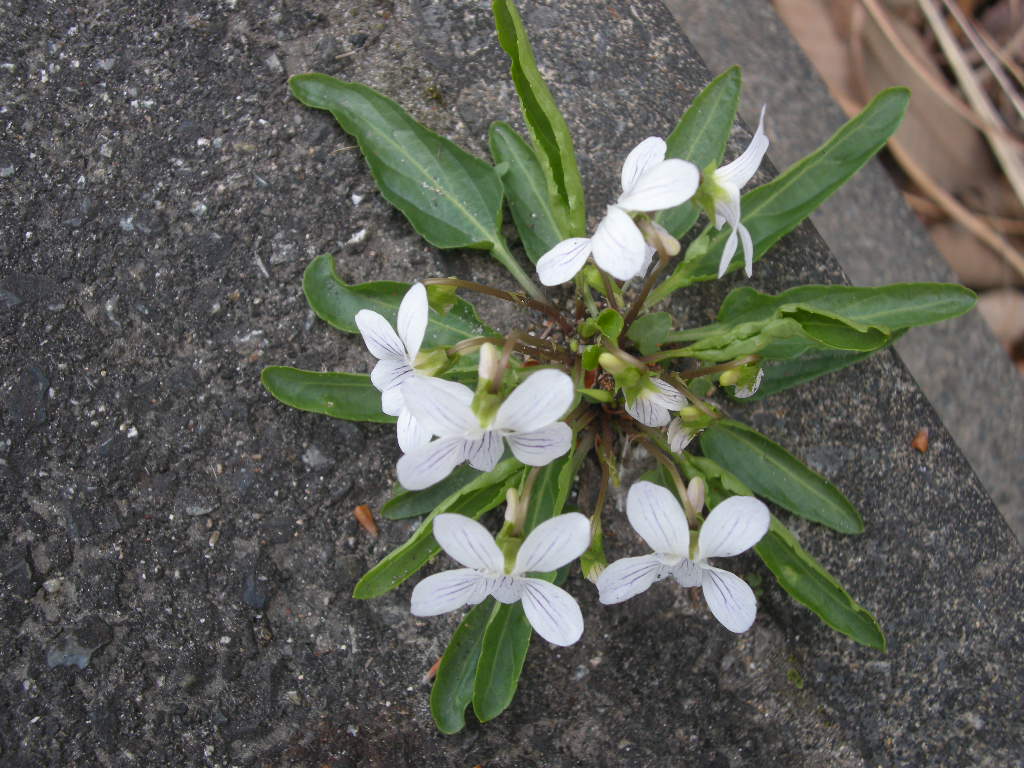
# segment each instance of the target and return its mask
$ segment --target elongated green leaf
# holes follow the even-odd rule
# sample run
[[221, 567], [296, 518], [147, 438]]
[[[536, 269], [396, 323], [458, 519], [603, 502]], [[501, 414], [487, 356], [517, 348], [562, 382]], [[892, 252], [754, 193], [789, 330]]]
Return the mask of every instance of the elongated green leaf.
[[774, 575], [785, 591], [816, 614], [829, 626], [861, 644], [884, 651], [887, 647], [886, 640], [876, 620], [871, 613], [855, 602], [839, 583], [819, 562], [803, 549], [791, 532], [773, 516], [769, 531], [755, 547], [757, 553]]
[[823, 477], [809, 468], [780, 446], [746, 425], [730, 420], [723, 420], [706, 429], [700, 440], [703, 453], [736, 476], [758, 496], [769, 500], [797, 515], [847, 534], [863, 532], [863, 522], [859, 513], [839, 490]]
[[[783, 172], [774, 180], [745, 194], [741, 199], [742, 222], [749, 230], [755, 246], [755, 260], [759, 258], [784, 235], [793, 229], [880, 150], [899, 125], [910, 97], [906, 88], [890, 88], [879, 93], [863, 111], [845, 124], [819, 148]], [[651, 293], [647, 305], [661, 301], [677, 289], [696, 282], [716, 279], [720, 257], [729, 233], [727, 226], [721, 231], [707, 230], [691, 244], [684, 259], [669, 277]], [[744, 259], [740, 248], [729, 269], [738, 269]]]
[[570, 452], [540, 469], [531, 492], [523, 533], [528, 534], [539, 524], [562, 513], [571, 490], [576, 467], [573, 460], [574, 452]]
[[888, 343], [890, 336], [889, 330], [854, 322], [834, 314], [799, 306], [782, 310], [782, 314], [797, 321], [800, 325], [804, 334], [815, 342], [831, 348], [852, 351], [874, 351]]
[[380, 393], [372, 384], [368, 375], [348, 373], [322, 373], [281, 366], [270, 366], [262, 370], [261, 381], [266, 390], [278, 400], [297, 409], [318, 413], [345, 420], [395, 424], [396, 418], [382, 413]]
[[343, 129], [356, 138], [383, 196], [404, 213], [417, 232], [440, 249], [460, 247], [487, 249], [500, 242], [502, 187], [495, 170], [487, 163], [470, 155], [449, 140], [426, 129], [393, 101], [363, 84], [344, 82], [322, 74], [304, 74], [292, 77], [289, 82], [293, 95], [305, 105], [331, 112]]
[[[734, 122], [742, 85], [741, 69], [735, 66], [730, 68], [711, 81], [694, 100], [667, 139], [666, 158], [680, 158], [694, 163], [698, 168], [703, 169], [712, 164], [717, 166], [721, 163]], [[690, 229], [698, 218], [700, 208], [691, 200], [678, 207], [660, 212], [655, 219], [677, 238], [683, 237]]]
[[386, 519], [397, 520], [422, 516], [430, 513], [436, 507], [450, 498], [454, 494], [463, 493], [465, 487], [482, 474], [468, 465], [463, 465], [458, 467], [444, 480], [426, 489], [415, 491], [400, 489], [393, 496], [381, 509], [381, 516]]
[[465, 711], [473, 697], [473, 686], [485, 631], [495, 610], [495, 600], [491, 596], [468, 612], [456, 630], [441, 660], [431, 692], [430, 701], [431, 712], [441, 733], [452, 734], [461, 730], [465, 725]]
[[560, 226], [551, 205], [551, 199], [544, 171], [533, 148], [508, 124], [496, 121], [490, 126], [489, 135], [490, 150], [497, 166], [506, 168], [501, 178], [511, 213], [524, 248], [531, 261], [535, 263], [549, 250], [563, 239]]
[[502, 713], [513, 700], [525, 660], [532, 632], [532, 628], [525, 616], [521, 602], [498, 605], [485, 631], [473, 686], [473, 712], [481, 722], [487, 722]]
[[[350, 333], [359, 333], [354, 318], [359, 309], [368, 309], [378, 312], [394, 325], [400, 303], [410, 286], [401, 282], [381, 281], [352, 285], [345, 284], [336, 274], [333, 257], [328, 253], [315, 258], [306, 269], [303, 278], [303, 289], [310, 305], [318, 317], [334, 327]], [[496, 333], [481, 322], [474, 307], [463, 299], [457, 299], [447, 314], [442, 315], [430, 308], [424, 343], [424, 347], [450, 345], [465, 339]]]
[[547, 177], [555, 214], [561, 223], [562, 237], [584, 236], [586, 226], [586, 215], [582, 184], [568, 127], [537, 67], [535, 57], [514, 0], [495, 0], [492, 5], [499, 41], [511, 60], [511, 75], [522, 106], [522, 111]]
[[897, 329], [926, 325], [962, 315], [976, 304], [976, 294], [961, 285], [923, 282], [919, 283], [902, 283], [876, 287], [836, 285], [805, 285], [772, 296], [746, 286], [732, 290], [721, 305], [716, 325], [731, 325], [768, 319], [780, 311], [791, 307], [828, 313], [851, 322], [878, 328]]
[[641, 354], [648, 355], [657, 352], [671, 330], [673, 322], [672, 318], [666, 311], [641, 314], [630, 327], [627, 333], [627, 337], [636, 343]]
[[516, 459], [504, 459], [495, 469], [476, 478], [463, 495], [453, 495], [451, 503], [444, 503], [434, 508], [408, 540], [389, 554], [361, 578], [354, 588], [353, 596], [359, 599], [368, 599], [377, 597], [393, 589], [418, 570], [439, 552], [440, 548], [432, 534], [433, 519], [440, 513], [462, 514], [476, 519], [504, 502], [506, 489], [519, 481], [521, 464]]

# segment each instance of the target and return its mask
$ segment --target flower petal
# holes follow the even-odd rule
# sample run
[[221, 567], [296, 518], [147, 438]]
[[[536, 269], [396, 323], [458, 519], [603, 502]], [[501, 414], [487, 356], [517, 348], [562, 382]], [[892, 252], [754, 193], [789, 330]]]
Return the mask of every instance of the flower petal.
[[414, 370], [407, 360], [403, 359], [386, 358], [378, 361], [372, 370], [370, 376], [371, 382], [379, 391], [384, 392], [390, 389], [399, 387], [408, 377], [414, 375]]
[[522, 597], [523, 608], [526, 616], [535, 631], [547, 641], [560, 646], [572, 645], [581, 637], [583, 630], [583, 620], [582, 613], [575, 599], [562, 589], [541, 579], [528, 578], [522, 580], [524, 585]]
[[504, 444], [500, 433], [494, 430], [488, 430], [475, 439], [468, 439], [464, 442], [463, 451], [463, 458], [474, 468], [484, 472], [488, 472], [494, 469], [504, 452]]
[[737, 233], [734, 228], [730, 233], [725, 244], [720, 261], [718, 272], [718, 277], [721, 278], [726, 272], [737, 249]]
[[381, 408], [384, 413], [391, 416], [398, 416], [405, 408], [405, 404], [402, 387], [398, 386], [381, 391]]
[[553, 571], [575, 560], [589, 547], [591, 537], [590, 523], [584, 515], [574, 512], [559, 515], [540, 524], [526, 537], [517, 554], [513, 574], [520, 575], [529, 572], [546, 572]]
[[378, 359], [407, 360], [406, 350], [401, 340], [387, 320], [380, 314], [371, 310], [364, 310], [357, 311], [354, 318], [357, 326], [370, 353]]
[[626, 280], [635, 276], [643, 264], [645, 252], [645, 239], [628, 213], [623, 209], [614, 205], [608, 207], [605, 218], [599, 223], [592, 240], [593, 256], [598, 266], [618, 280]]
[[506, 604], [517, 602], [521, 599], [524, 588], [524, 579], [505, 574], [491, 579], [489, 589], [491, 594], [500, 602]]
[[691, 429], [685, 426], [680, 418], [674, 418], [669, 425], [667, 437], [672, 451], [681, 454], [692, 441], [697, 433], [697, 430]]
[[654, 256], [657, 252], [656, 248], [645, 241], [644, 259], [636, 276], [642, 278], [646, 276], [654, 259]]
[[740, 399], [752, 397], [758, 390], [764, 378], [764, 368], [759, 369], [753, 382], [746, 386], [740, 386], [738, 385], [734, 387], [733, 396]]
[[408, 378], [402, 385], [402, 392], [406, 406], [423, 426], [434, 434], [444, 437], [464, 436], [479, 432], [479, 422], [471, 408], [473, 393], [469, 388], [462, 384], [432, 377], [414, 376]]
[[718, 504], [706, 518], [700, 530], [698, 541], [698, 557], [702, 560], [707, 558], [734, 556], [754, 546], [766, 533], [770, 524], [770, 513], [765, 504], [753, 496], [732, 496]]
[[532, 374], [516, 388], [500, 406], [493, 422], [493, 428], [513, 432], [533, 432], [549, 425], [560, 419], [568, 409], [574, 397], [574, 386], [571, 378], [564, 372], [552, 369], [545, 369]]
[[460, 437], [447, 437], [430, 442], [403, 455], [397, 462], [397, 473], [399, 482], [406, 490], [421, 490], [435, 484], [449, 475], [454, 468], [463, 461], [464, 439]]
[[747, 227], [740, 223], [736, 228], [739, 234], [743, 249], [744, 255], [744, 260], [745, 272], [748, 278], [752, 276], [752, 269], [754, 254], [754, 247], [750, 233]]
[[652, 136], [644, 140], [629, 153], [623, 165], [621, 176], [623, 195], [627, 195], [631, 193], [638, 180], [649, 170], [663, 161], [668, 146], [662, 138]]
[[688, 557], [690, 534], [686, 518], [681, 506], [672, 493], [668, 489], [647, 481], [639, 481], [631, 487], [627, 497], [627, 516], [632, 526], [647, 543], [655, 553]]
[[648, 397], [658, 404], [670, 411], [679, 411], [686, 403], [684, 396], [674, 387], [667, 382], [657, 377], [651, 377], [650, 382], [658, 389], [649, 393]]
[[654, 554], [620, 559], [607, 566], [598, 578], [596, 585], [599, 591], [600, 602], [604, 604], [613, 604], [622, 602], [647, 590], [651, 585], [665, 576], [668, 570]]
[[421, 347], [428, 321], [428, 298], [426, 288], [420, 283], [414, 283], [404, 297], [398, 310], [396, 326], [397, 333], [404, 345], [408, 360], [414, 361]]
[[705, 569], [688, 558], [682, 558], [671, 570], [672, 575], [679, 584], [685, 588], [697, 587], [702, 585], [703, 573]]
[[462, 514], [438, 514], [433, 523], [433, 536], [448, 555], [464, 566], [491, 574], [504, 574], [504, 557], [490, 532], [479, 522]]
[[633, 187], [618, 198], [617, 205], [628, 211], [657, 211], [674, 207], [687, 201], [695, 194], [700, 182], [700, 172], [694, 164], [680, 159], [668, 159], [647, 170], [637, 181]]
[[541, 429], [530, 432], [507, 434], [505, 438], [515, 457], [524, 464], [537, 467], [545, 466], [566, 453], [570, 449], [572, 442], [572, 430], [565, 422], [557, 422]]
[[432, 436], [429, 430], [422, 427], [409, 410], [402, 408], [398, 414], [397, 431], [397, 439], [402, 453], [408, 453], [429, 443]]
[[643, 390], [632, 403], [627, 402], [625, 406], [627, 413], [642, 424], [651, 427], [662, 427], [669, 423], [671, 417], [670, 412], [653, 397], [655, 393], [648, 390]]
[[732, 573], [718, 568], [706, 567], [702, 569], [702, 590], [708, 606], [715, 618], [729, 630], [735, 633], [741, 633], [750, 628], [756, 618], [756, 599], [751, 588], [744, 580]]
[[747, 184], [756, 172], [769, 146], [769, 140], [764, 130], [765, 105], [761, 110], [758, 127], [750, 143], [741, 155], [726, 165], [721, 167], [715, 171], [716, 180], [732, 183], [741, 188]]
[[583, 266], [591, 252], [591, 239], [578, 237], [565, 240], [557, 244], [540, 258], [535, 266], [542, 285], [551, 286], [567, 282], [573, 278]]
[[455, 610], [469, 603], [478, 603], [486, 596], [487, 578], [477, 571], [469, 568], [446, 571], [429, 576], [418, 583], [414, 589], [411, 598], [411, 613], [416, 616], [433, 616]]

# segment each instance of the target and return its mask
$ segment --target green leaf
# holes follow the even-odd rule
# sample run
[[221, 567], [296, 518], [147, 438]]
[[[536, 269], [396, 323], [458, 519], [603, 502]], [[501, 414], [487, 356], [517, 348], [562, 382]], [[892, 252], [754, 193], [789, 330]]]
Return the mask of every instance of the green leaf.
[[[666, 141], [667, 145], [666, 158], [680, 158], [692, 162], [700, 169], [721, 163], [734, 122], [742, 85], [741, 68], [733, 66], [710, 82], [694, 100]], [[660, 212], [655, 219], [677, 238], [683, 237], [698, 219], [699, 206], [692, 200], [678, 207]]]
[[607, 308], [598, 315], [595, 321], [598, 328], [605, 337], [613, 341], [617, 341], [622, 332], [624, 325], [624, 320], [620, 313], [611, 308]]
[[[523, 612], [521, 602], [499, 607], [486, 630], [474, 685], [473, 704], [475, 714], [481, 722], [486, 722], [504, 711], [513, 700], [528, 649], [532, 629]], [[562, 513], [568, 498], [576, 468], [572, 451], [539, 469], [530, 495], [523, 533], [527, 535], [539, 524]], [[533, 575], [553, 582], [556, 572]]]
[[[900, 124], [909, 99], [909, 92], [904, 88], [891, 88], [879, 93], [864, 110], [845, 124], [819, 148], [786, 170], [772, 181], [743, 195], [741, 202], [742, 222], [749, 230], [755, 246], [755, 260], [759, 258], [784, 235], [793, 229], [881, 149]], [[651, 305], [664, 299], [677, 289], [701, 281], [716, 279], [721, 254], [730, 231], [729, 226], [720, 231], [707, 230], [691, 244], [684, 259], [670, 276], [652, 292], [646, 304]], [[741, 248], [728, 269], [738, 269], [744, 260]]]
[[597, 369], [599, 365], [599, 358], [603, 351], [602, 345], [594, 344], [584, 348], [581, 358], [582, 364], [585, 370], [591, 371]]
[[884, 651], [887, 647], [886, 640], [874, 616], [854, 601], [834, 577], [829, 574], [819, 562], [803, 549], [791, 532], [773, 516], [769, 531], [755, 547], [755, 551], [775, 576], [780, 586], [799, 602], [815, 613], [829, 626], [861, 644]]
[[470, 248], [489, 249], [501, 241], [500, 228], [502, 185], [494, 169], [487, 163], [470, 155], [449, 140], [428, 130], [390, 99], [364, 85], [344, 82], [322, 74], [304, 74], [292, 77], [289, 82], [293, 95], [306, 106], [330, 111], [343, 129], [356, 139], [383, 196], [404, 214], [419, 234], [439, 248]]
[[432, 534], [433, 519], [440, 513], [461, 514], [476, 519], [502, 503], [507, 489], [518, 482], [522, 465], [515, 459], [505, 459], [492, 471], [481, 475], [464, 488], [462, 493], [452, 496], [429, 513], [419, 527], [407, 541], [389, 554], [361, 578], [354, 588], [353, 596], [359, 599], [368, 599], [377, 597], [395, 588], [420, 568], [439, 552], [440, 548]]
[[322, 373], [281, 366], [270, 366], [262, 370], [261, 381], [265, 389], [278, 400], [300, 410], [318, 413], [345, 420], [384, 423], [396, 423], [396, 418], [382, 413], [380, 392], [373, 386], [368, 375], [348, 373]]
[[525, 616], [521, 602], [498, 605], [485, 630], [473, 686], [473, 710], [480, 722], [487, 722], [502, 713], [513, 700], [528, 649], [532, 628]]
[[666, 312], [654, 312], [639, 316], [630, 327], [627, 333], [627, 337], [636, 343], [641, 354], [646, 356], [657, 352], [673, 325], [673, 318]]
[[502, 122], [491, 123], [489, 134], [490, 150], [496, 164], [506, 164], [506, 169], [501, 178], [510, 210], [525, 251], [534, 264], [549, 250], [563, 240], [560, 227], [553, 211], [545, 174], [534, 150], [511, 126]]
[[465, 711], [473, 696], [473, 685], [485, 631], [495, 610], [495, 600], [490, 597], [469, 611], [456, 630], [441, 660], [431, 692], [430, 701], [431, 712], [439, 730], [446, 734], [456, 733], [465, 726]]
[[511, 60], [511, 75], [522, 106], [522, 111], [544, 169], [556, 215], [562, 223], [560, 229], [563, 237], [584, 236], [586, 227], [586, 215], [582, 184], [568, 127], [537, 67], [534, 54], [515, 3], [511, 0], [495, 0], [492, 5], [499, 42]]
[[[410, 286], [402, 282], [379, 281], [353, 285], [345, 284], [336, 274], [333, 256], [325, 254], [314, 259], [304, 272], [303, 289], [310, 305], [318, 317], [334, 327], [350, 333], [359, 333], [354, 318], [359, 309], [368, 309], [378, 312], [394, 325], [400, 303]], [[424, 341], [425, 347], [450, 345], [462, 340], [483, 335], [495, 335], [494, 331], [483, 324], [472, 304], [458, 298], [451, 310], [443, 315], [430, 308], [428, 315], [428, 324]]]
[[852, 351], [875, 351], [888, 343], [890, 335], [887, 330], [852, 322], [835, 315], [800, 306], [781, 311], [784, 315], [797, 321], [805, 334], [812, 340], [831, 348]]
[[427, 515], [436, 507], [454, 494], [462, 492], [465, 487], [483, 473], [467, 465], [458, 466], [445, 480], [423, 490], [411, 491], [400, 489], [394, 495], [381, 509], [381, 516], [386, 519], [397, 520]]
[[961, 285], [923, 282], [919, 283], [901, 283], [876, 287], [836, 285], [809, 285], [797, 287], [776, 295], [765, 294], [745, 285], [731, 291], [721, 305], [716, 325], [733, 325], [767, 319], [790, 307], [827, 313], [853, 323], [879, 328], [898, 329], [926, 325], [962, 315], [976, 304], [976, 294]]
[[721, 420], [705, 430], [700, 439], [702, 451], [708, 457], [731, 472], [758, 496], [769, 500], [797, 515], [847, 534], [862, 532], [864, 527], [860, 514], [837, 488], [774, 442], [746, 425], [730, 420]]
[[582, 388], [577, 390], [583, 397], [593, 402], [604, 403], [611, 403], [614, 399], [614, 395], [606, 390], [600, 389], [594, 389]]

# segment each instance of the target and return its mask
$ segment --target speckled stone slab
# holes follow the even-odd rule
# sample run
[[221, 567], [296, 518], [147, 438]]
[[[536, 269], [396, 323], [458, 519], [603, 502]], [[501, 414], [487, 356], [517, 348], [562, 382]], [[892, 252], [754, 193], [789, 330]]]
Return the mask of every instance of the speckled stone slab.
[[[385, 501], [398, 452], [390, 428], [343, 423], [287, 409], [262, 392], [258, 378], [263, 365], [283, 363], [327, 370], [367, 370], [371, 360], [360, 343], [315, 321], [301, 294], [301, 270], [319, 252], [335, 253], [340, 275], [350, 280], [456, 274], [483, 281], [505, 280], [484, 254], [428, 248], [377, 194], [362, 159], [329, 116], [302, 108], [286, 91], [287, 74], [316, 70], [376, 86], [431, 127], [484, 156], [488, 121], [515, 118], [517, 107], [485, 2], [352, 0], [72, 4], [7, 1], [0, 12], [0, 126], [0, 403], [0, 765], [333, 766], [905, 766], [1020, 765], [1024, 562], [1002, 519], [902, 364], [891, 354], [737, 412], [834, 480], [864, 513], [867, 531], [851, 539], [797, 523], [801, 540], [883, 624], [890, 652], [864, 650], [827, 629], [773, 586], [765, 586], [755, 627], [739, 638], [722, 629], [691, 596], [664, 583], [624, 605], [602, 609], [591, 586], [574, 573], [567, 586], [581, 600], [588, 626], [581, 642], [563, 650], [535, 640], [516, 702], [496, 721], [447, 738], [433, 730], [422, 680], [459, 618], [415, 619], [408, 614], [409, 585], [368, 604], [349, 597], [357, 577], [411, 532], [414, 522], [384, 523], [376, 541], [357, 526], [351, 507]], [[648, 0], [522, 2], [539, 58], [574, 131], [593, 216], [615, 197], [621, 159], [640, 138], [666, 132], [710, 75], [664, 6]], [[804, 225], [756, 267], [754, 285], [774, 292], [804, 281], [843, 281], [843, 273], [811, 227]], [[739, 278], [731, 277], [675, 304], [690, 321], [704, 321]], [[610, 514], [609, 555], [632, 554], [638, 544], [620, 518]], [[920, 427], [932, 430], [927, 454], [910, 449]], [[750, 556], [735, 561], [739, 571], [771, 578]], [[488, 320], [507, 327], [509, 310], [486, 304]], [[740, 151], [749, 136], [740, 129], [729, 152]]]

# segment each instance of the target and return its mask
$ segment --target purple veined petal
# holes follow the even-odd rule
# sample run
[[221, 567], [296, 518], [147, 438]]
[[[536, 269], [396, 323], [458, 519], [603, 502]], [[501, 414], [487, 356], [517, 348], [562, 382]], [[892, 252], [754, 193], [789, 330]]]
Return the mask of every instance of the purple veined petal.
[[424, 428], [441, 437], [464, 437], [479, 431], [479, 422], [471, 407], [474, 392], [462, 384], [432, 377], [411, 376], [402, 383], [402, 393], [407, 407]]
[[613, 604], [622, 602], [647, 590], [651, 585], [665, 576], [668, 570], [654, 554], [620, 559], [607, 566], [597, 579], [596, 585], [599, 591], [600, 602], [604, 604]]
[[764, 129], [764, 123], [766, 104], [761, 109], [758, 127], [750, 143], [741, 155], [726, 165], [721, 167], [715, 171], [716, 178], [736, 185], [738, 189], [746, 185], [757, 171], [769, 146], [769, 140]]
[[525, 615], [535, 631], [548, 642], [560, 646], [573, 645], [582, 635], [584, 627], [582, 613], [575, 599], [561, 588], [541, 579], [528, 578], [523, 580], [522, 602]]
[[765, 368], [760, 368], [753, 382], [747, 386], [734, 386], [733, 396], [740, 399], [752, 397], [758, 390], [763, 380], [765, 373]]
[[409, 453], [428, 444], [432, 436], [429, 431], [423, 428], [416, 420], [408, 409], [402, 409], [398, 415], [397, 430], [397, 439], [402, 453]]
[[556, 459], [568, 452], [572, 444], [572, 429], [563, 422], [557, 422], [541, 429], [530, 432], [505, 434], [505, 438], [514, 456], [524, 464], [537, 467], [546, 466]]
[[403, 298], [398, 311], [396, 326], [397, 333], [404, 345], [409, 360], [414, 361], [421, 347], [428, 321], [428, 298], [426, 288], [420, 283], [414, 283]]
[[645, 247], [644, 237], [627, 212], [618, 206], [613, 205], [608, 207], [606, 215], [599, 224], [592, 239], [593, 257], [598, 266], [617, 280], [628, 280], [638, 273], [644, 261]]
[[651, 377], [650, 381], [657, 388], [657, 392], [651, 392], [649, 398], [658, 404], [670, 411], [678, 411], [683, 408], [686, 403], [685, 397], [672, 385], [658, 377]]
[[752, 496], [732, 496], [718, 504], [709, 514], [702, 525], [698, 538], [698, 559], [734, 556], [752, 547], [765, 535], [770, 525], [770, 512], [764, 503]]
[[521, 599], [524, 587], [524, 579], [506, 574], [497, 577], [491, 578], [489, 585], [489, 593], [494, 596], [496, 600], [504, 604], [511, 604], [517, 602]]
[[487, 430], [481, 435], [475, 438], [466, 439], [463, 444], [463, 459], [469, 462], [472, 467], [484, 472], [488, 472], [494, 469], [504, 452], [504, 444], [500, 433], [494, 430]]
[[591, 252], [592, 242], [589, 238], [577, 238], [567, 239], [559, 243], [541, 257], [536, 264], [537, 275], [544, 286], [551, 286], [565, 283], [572, 279], [582, 268]]
[[748, 278], [752, 276], [752, 270], [754, 254], [754, 247], [750, 233], [746, 226], [741, 223], [736, 228], [739, 234], [743, 249], [744, 255], [744, 263], [745, 273]]
[[737, 249], [737, 232], [734, 228], [730, 233], [726, 241], [720, 261], [718, 272], [718, 277], [721, 278], [726, 272]]
[[486, 595], [487, 580], [484, 575], [470, 568], [463, 568], [442, 572], [429, 576], [418, 583], [414, 589], [411, 598], [411, 613], [416, 616], [435, 616], [455, 610], [467, 604], [479, 603]]
[[648, 390], [643, 390], [632, 403], [627, 401], [625, 408], [628, 414], [640, 423], [650, 427], [662, 427], [668, 424], [671, 418], [670, 412], [653, 397], [654, 393]]
[[677, 206], [692, 198], [700, 183], [700, 172], [694, 164], [680, 159], [668, 159], [650, 168], [638, 179], [633, 188], [618, 198], [617, 205], [628, 211], [659, 211]]
[[696, 435], [698, 431], [686, 427], [679, 418], [673, 418], [669, 425], [667, 437], [672, 451], [681, 454], [692, 441]]
[[631, 487], [627, 497], [627, 516], [631, 525], [656, 554], [660, 554], [687, 557], [689, 553], [690, 533], [684, 511], [674, 495], [666, 488], [647, 481], [639, 481]]
[[391, 359], [403, 361], [407, 360], [406, 350], [401, 340], [388, 321], [380, 314], [371, 310], [364, 310], [357, 311], [354, 318], [357, 326], [370, 353], [379, 360]]
[[543, 369], [532, 374], [516, 387], [500, 406], [494, 418], [493, 428], [513, 432], [530, 432], [538, 430], [559, 420], [571, 406], [574, 396], [574, 386], [571, 378], [564, 372], [552, 369]]
[[421, 490], [431, 486], [448, 476], [455, 467], [463, 461], [463, 449], [464, 439], [460, 437], [449, 437], [436, 440], [403, 455], [397, 462], [397, 473], [399, 482], [406, 490]]
[[680, 585], [685, 588], [697, 587], [702, 585], [703, 575], [704, 568], [688, 558], [682, 558], [679, 563], [672, 567], [671, 574]]
[[702, 590], [709, 608], [717, 620], [727, 629], [735, 633], [741, 633], [750, 628], [756, 617], [756, 599], [750, 586], [741, 578], [727, 571], [711, 567], [703, 567], [702, 572]]
[[489, 574], [499, 575], [504, 573], [504, 557], [491, 534], [482, 524], [471, 518], [458, 514], [440, 514], [433, 520], [433, 533], [434, 537], [447, 554], [462, 565]]
[[546, 572], [553, 571], [571, 562], [582, 555], [589, 545], [591, 537], [590, 523], [586, 517], [579, 513], [566, 513], [550, 519], [540, 524], [526, 537], [517, 554], [513, 574], [520, 575], [530, 572]]
[[621, 173], [622, 195], [629, 195], [642, 176], [649, 170], [663, 161], [668, 146], [662, 138], [652, 136], [644, 140], [630, 151], [623, 165]]
[[371, 383], [381, 392], [400, 386], [406, 379], [414, 374], [414, 370], [407, 360], [387, 358], [379, 360], [372, 370], [370, 375]]
[[397, 386], [383, 391], [381, 394], [381, 408], [384, 413], [391, 416], [399, 416], [405, 409], [405, 404], [401, 386]]

